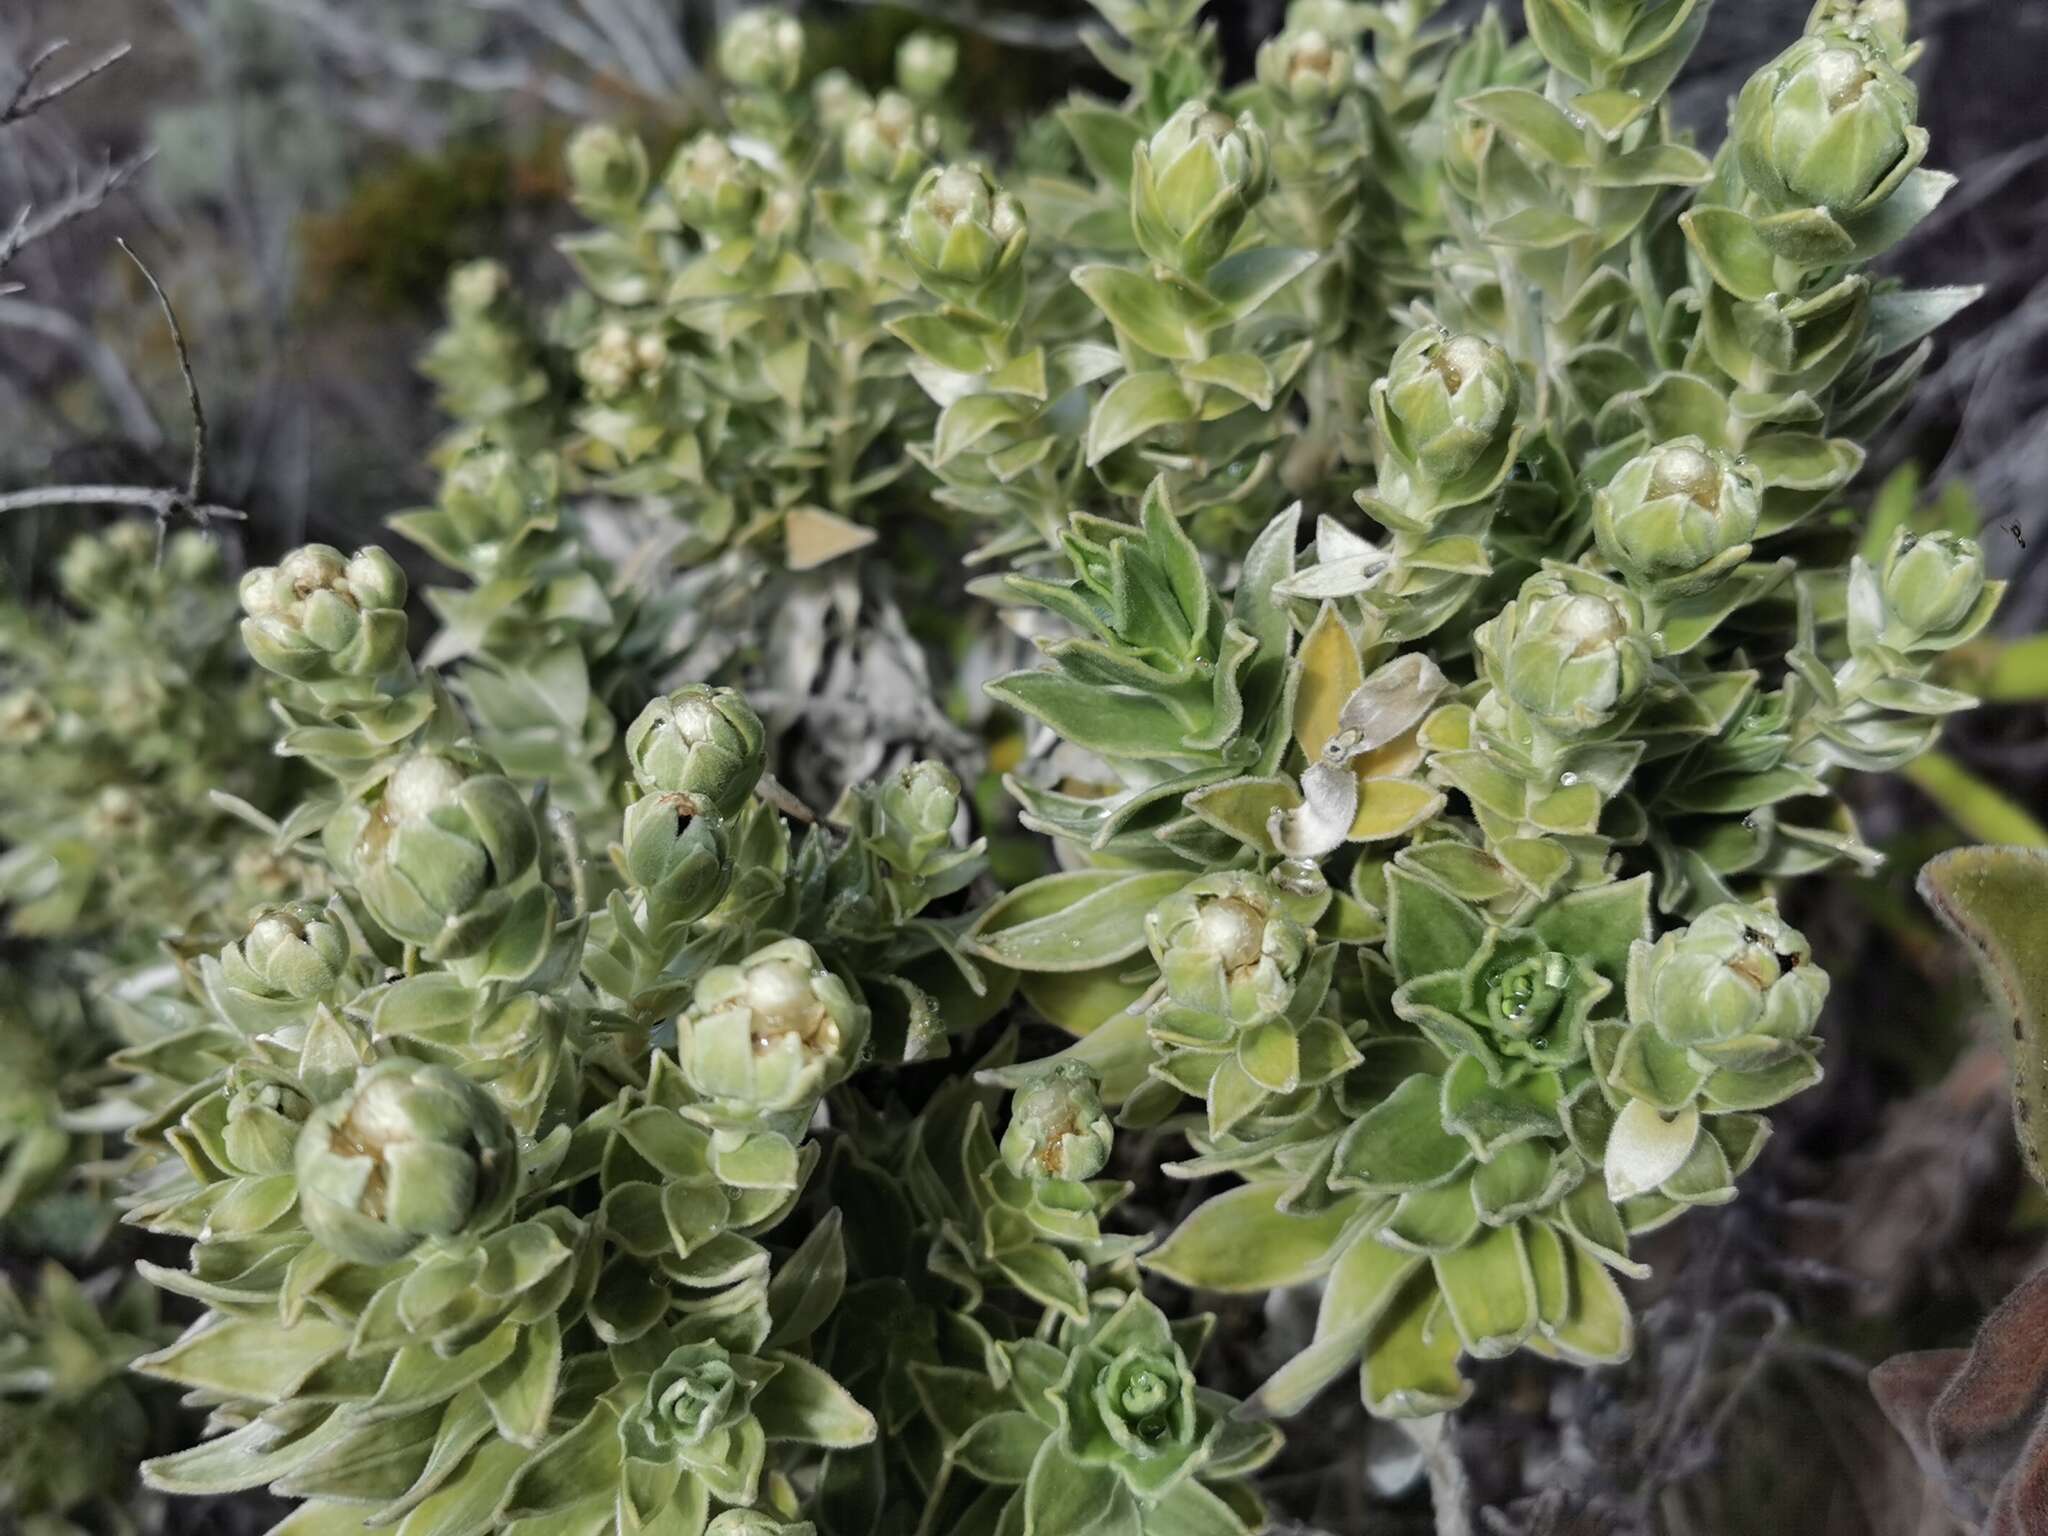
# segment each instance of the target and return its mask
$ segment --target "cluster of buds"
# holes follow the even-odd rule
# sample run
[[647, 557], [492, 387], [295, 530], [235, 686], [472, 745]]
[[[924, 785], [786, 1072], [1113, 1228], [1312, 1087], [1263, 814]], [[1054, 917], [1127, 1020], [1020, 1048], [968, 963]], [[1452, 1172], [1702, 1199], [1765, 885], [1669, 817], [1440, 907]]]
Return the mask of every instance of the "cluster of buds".
[[1298, 108], [1320, 110], [1349, 90], [1355, 82], [1356, 56], [1347, 42], [1313, 26], [1287, 29], [1261, 46], [1256, 58], [1258, 81]]
[[648, 704], [626, 732], [626, 749], [635, 779], [650, 793], [678, 797], [678, 808], [690, 814], [729, 817], [746, 803], [761, 775], [764, 759], [764, 729], [759, 718], [735, 690], [693, 683]]
[[768, 181], [761, 165], [735, 150], [726, 138], [707, 131], [694, 137], [678, 150], [663, 178], [664, 189], [686, 226], [710, 236], [729, 236], [748, 228], [768, 194]]
[[392, 936], [450, 958], [473, 955], [487, 947], [509, 915], [513, 892], [534, 872], [541, 841], [528, 798], [485, 759], [421, 750], [399, 757], [372, 798], [351, 801], [331, 818], [322, 835], [331, 860], [353, 881], [370, 915]]
[[651, 331], [638, 334], [622, 323], [607, 324], [577, 357], [577, 370], [593, 398], [606, 401], [659, 383], [669, 364], [669, 345], [660, 333]]
[[1249, 112], [1235, 118], [1204, 101], [1185, 102], [1135, 153], [1131, 181], [1131, 220], [1140, 246], [1150, 259], [1168, 271], [1199, 282], [1227, 254], [1271, 184], [1270, 156], [1264, 130]]
[[403, 666], [406, 659], [405, 574], [382, 549], [370, 545], [348, 557], [330, 546], [314, 544], [295, 549], [279, 566], [252, 568], [241, 580], [242, 640], [259, 665], [286, 678], [313, 685], [374, 680]]
[[1635, 587], [1660, 594], [1685, 595], [1707, 589], [1749, 557], [1761, 514], [1762, 488], [1758, 474], [1745, 461], [1712, 448], [1695, 437], [1668, 442], [1629, 461], [1594, 499], [1594, 527], [1602, 555]]
[[878, 99], [849, 118], [842, 131], [842, 152], [847, 168], [857, 176], [882, 188], [900, 187], [913, 180], [924, 167], [935, 142], [935, 124], [909, 96], [885, 91]]
[[1640, 602], [1627, 590], [1576, 568], [1560, 567], [1531, 576], [1513, 601], [1478, 630], [1476, 641], [1502, 696], [1544, 730], [1561, 737], [1580, 736], [1610, 728], [1641, 695], [1650, 677], [1654, 657]]
[[1849, 252], [1858, 223], [1888, 200], [1925, 157], [1930, 140], [1917, 123], [1918, 93], [1896, 67], [1884, 39], [1865, 28], [1825, 26], [1796, 43], [1744, 87], [1733, 121], [1734, 144], [1744, 179], [1766, 212], [1758, 230], [1778, 254], [1796, 262]]
[[401, 1259], [429, 1240], [487, 1233], [510, 1210], [518, 1183], [518, 1146], [500, 1111], [488, 1095], [450, 1069], [398, 1057], [363, 1069], [349, 1090], [310, 1113], [298, 1135], [294, 1163], [302, 1218], [321, 1244], [341, 1259], [370, 1265]]
[[736, 964], [713, 967], [698, 980], [692, 1007], [677, 1020], [677, 1058], [689, 1083], [705, 1100], [701, 1113], [712, 1124], [747, 1128], [762, 1123], [801, 1126], [820, 1097], [848, 1075], [859, 1060], [868, 1035], [869, 1012], [842, 978], [827, 969], [811, 946], [796, 938], [770, 944]]
[[995, 184], [978, 164], [958, 164], [927, 170], [910, 194], [901, 228], [902, 247], [922, 283], [936, 295], [971, 312], [993, 316], [1015, 309], [1012, 294], [1021, 296], [1021, 264], [1029, 232], [1021, 202]]

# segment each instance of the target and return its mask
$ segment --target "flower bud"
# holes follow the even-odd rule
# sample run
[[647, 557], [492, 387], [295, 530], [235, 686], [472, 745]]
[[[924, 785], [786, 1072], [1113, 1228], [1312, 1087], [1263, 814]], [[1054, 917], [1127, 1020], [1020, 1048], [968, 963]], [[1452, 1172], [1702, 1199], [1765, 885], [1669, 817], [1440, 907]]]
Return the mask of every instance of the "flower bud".
[[65, 597], [76, 606], [91, 612], [126, 597], [152, 578], [157, 566], [158, 545], [155, 524], [123, 520], [97, 533], [74, 537], [57, 564], [58, 583]]
[[1512, 604], [1485, 627], [1486, 642], [1498, 653], [1500, 683], [1509, 698], [1549, 731], [1566, 737], [1600, 729], [1638, 698], [1649, 677], [1651, 649], [1642, 631], [1640, 608], [1622, 591], [1608, 595], [1573, 588], [1562, 575], [1546, 571], [1529, 578]]
[[490, 941], [502, 912], [502, 893], [536, 864], [540, 838], [527, 798], [509, 780], [480, 763], [474, 765], [424, 750], [407, 755], [395, 766], [374, 802], [351, 802], [331, 819], [323, 835], [330, 858], [354, 880], [369, 912], [391, 935], [451, 959], [473, 953]]
[[196, 530], [185, 530], [172, 535], [164, 542], [160, 567], [165, 576], [175, 583], [188, 584], [213, 576], [220, 568], [221, 558], [219, 544], [207, 534]]
[[130, 852], [139, 844], [152, 839], [150, 835], [158, 829], [154, 826], [148, 802], [142, 793], [126, 785], [107, 785], [96, 794], [85, 811], [85, 827], [92, 841]]
[[1726, 903], [1707, 909], [1686, 928], [1667, 933], [1641, 951], [1630, 972], [1629, 1005], [1631, 1019], [1651, 1026], [1666, 1042], [1689, 1050], [1712, 1064], [1754, 1069], [1783, 1059], [1810, 1040], [1829, 987], [1827, 974], [1812, 962], [1806, 939], [1779, 918], [1773, 906]]
[[725, 835], [715, 818], [699, 814], [694, 799], [684, 795], [657, 792], [640, 798], [625, 812], [622, 845], [626, 874], [634, 885], [647, 891], [662, 922], [695, 921], [716, 906], [731, 885], [732, 865]]
[[878, 799], [883, 835], [892, 846], [903, 850], [913, 857], [951, 844], [952, 829], [959, 813], [961, 787], [957, 776], [942, 763], [922, 759], [905, 767], [884, 786]]
[[1283, 99], [1301, 108], [1319, 108], [1345, 93], [1352, 84], [1356, 59], [1350, 47], [1317, 27], [1286, 30], [1263, 45], [1257, 54], [1257, 72], [1260, 82]]
[[705, 131], [680, 148], [663, 182], [683, 221], [693, 229], [721, 236], [743, 231], [753, 219], [766, 193], [766, 178], [759, 164], [735, 151], [725, 138]]
[[764, 761], [764, 728], [737, 690], [690, 683], [645, 707], [626, 734], [626, 747], [634, 776], [644, 789], [683, 797], [694, 803], [697, 812], [729, 817], [744, 805], [760, 776]]
[[229, 985], [265, 998], [307, 1000], [326, 994], [334, 987], [350, 958], [351, 946], [347, 931], [316, 902], [298, 901], [273, 909], [257, 919], [240, 942], [228, 945], [218, 953], [223, 975]]
[[1140, 245], [1155, 262], [1198, 281], [1227, 252], [1251, 211], [1270, 185], [1269, 151], [1265, 135], [1249, 111], [1235, 120], [1201, 100], [1183, 104], [1135, 154], [1131, 213]]
[[531, 466], [510, 451], [494, 448], [476, 448], [457, 459], [443, 477], [437, 508], [465, 549], [469, 565], [483, 573], [493, 570], [501, 556], [520, 549], [520, 535], [539, 519], [552, 516], [558, 488], [551, 472]]
[[643, 1397], [620, 1419], [619, 1434], [627, 1457], [640, 1461], [668, 1463], [748, 1420], [754, 1394], [780, 1369], [775, 1364], [732, 1354], [723, 1343], [707, 1341], [677, 1347], [650, 1377]]
[[1193, 1444], [1198, 1434], [1194, 1378], [1182, 1354], [1136, 1345], [1122, 1350], [1097, 1372], [1090, 1395], [1102, 1425], [1123, 1456], [1144, 1460]]
[[1389, 423], [1400, 439], [1391, 446], [1438, 485], [1455, 481], [1476, 467], [1514, 425], [1520, 382], [1516, 367], [1503, 350], [1475, 335], [1450, 335], [1427, 327], [1412, 334], [1396, 352], [1385, 386]]
[[311, 1102], [296, 1086], [247, 1063], [236, 1064], [223, 1091], [229, 1099], [222, 1141], [238, 1172], [266, 1177], [291, 1170], [301, 1129], [311, 1111]]
[[1632, 583], [1675, 595], [1701, 591], [1748, 557], [1761, 512], [1762, 478], [1746, 464], [1689, 436], [1667, 443], [1629, 461], [1594, 499], [1594, 528], [1601, 554]]
[[1925, 154], [1926, 136], [1915, 125], [1917, 91], [1870, 38], [1832, 29], [1802, 38], [1753, 77], [1741, 93], [1732, 125], [1738, 162], [1746, 182], [1774, 212], [1816, 206], [1837, 217], [1862, 212], [1884, 199]]
[[487, 258], [459, 264], [448, 278], [447, 293], [448, 308], [457, 320], [480, 318], [489, 312], [509, 292], [511, 284], [510, 274], [502, 263]]
[[912, 192], [900, 230], [907, 257], [923, 282], [942, 298], [969, 296], [1019, 266], [1028, 235], [1022, 205], [992, 182], [978, 165], [965, 164], [927, 170]]
[[828, 132], [841, 133], [853, 119], [872, 105], [872, 97], [843, 69], [835, 67], [820, 73], [811, 84], [812, 111], [820, 126]]
[[869, 1012], [839, 977], [825, 967], [808, 943], [789, 938], [770, 945], [736, 964], [712, 967], [699, 979], [692, 1008], [677, 1021], [677, 1056], [687, 1081], [707, 1099], [713, 1117], [753, 1124], [764, 1114], [797, 1118], [851, 1071], [867, 1039]]
[[408, 589], [402, 570], [380, 548], [368, 547], [347, 558], [330, 546], [315, 544], [296, 549], [275, 567], [254, 567], [243, 576], [239, 591], [245, 615], [240, 634], [253, 659], [266, 669], [295, 680], [315, 684], [343, 678], [370, 679], [390, 671], [405, 660], [406, 622], [402, 607]]
[[570, 141], [566, 154], [570, 183], [577, 202], [595, 211], [615, 211], [636, 207], [645, 195], [650, 175], [646, 148], [637, 137], [608, 124], [592, 123], [581, 127]]
[[900, 89], [915, 101], [927, 104], [937, 99], [952, 80], [957, 69], [959, 49], [953, 38], [929, 31], [920, 30], [910, 33], [898, 46], [895, 57], [896, 78]]
[[794, 18], [770, 9], [743, 11], [728, 24], [718, 39], [717, 58], [720, 70], [730, 83], [744, 89], [784, 95], [795, 89], [801, 75], [804, 40], [801, 26]]
[[452, 1069], [397, 1057], [361, 1069], [349, 1091], [313, 1111], [298, 1137], [295, 1160], [301, 1216], [313, 1237], [337, 1257], [356, 1263], [385, 1264], [403, 1257], [425, 1241], [487, 1231], [508, 1214], [517, 1188], [517, 1144], [500, 1110], [487, 1094]]
[[1977, 541], [1945, 531], [1921, 536], [1905, 531], [1896, 538], [1882, 568], [1881, 587], [1885, 609], [1896, 625], [1912, 632], [1914, 638], [1937, 637], [1960, 627], [1973, 614], [1986, 586], [1982, 551]]
[[669, 355], [666, 339], [656, 332], [635, 333], [627, 326], [614, 322], [605, 325], [577, 357], [578, 373], [595, 399], [610, 400], [657, 381], [666, 370]]
[[1003, 1162], [1016, 1176], [1036, 1182], [1051, 1179], [1083, 1181], [1097, 1176], [1107, 1164], [1113, 1144], [1113, 1128], [1101, 1100], [1098, 1078], [1086, 1066], [1065, 1062], [1048, 1070], [1040, 1079], [1016, 1091], [1012, 1101], [1010, 1121], [999, 1146]]
[[1836, 30], [1856, 33], [1876, 40], [1894, 58], [1904, 50], [1910, 28], [1909, 8], [1905, 0], [1819, 0], [1804, 29], [1810, 34]]
[[1296, 982], [1311, 942], [1303, 926], [1284, 913], [1282, 895], [1265, 879], [1239, 870], [1202, 877], [1160, 904], [1146, 918], [1148, 941], [1174, 1003], [1250, 1024], [1282, 1012], [1293, 997]]
[[848, 169], [858, 176], [884, 186], [899, 186], [911, 180], [924, 165], [923, 123], [917, 107], [907, 96], [887, 91], [872, 107], [855, 115], [845, 128], [842, 152]]
[[0, 697], [0, 747], [21, 749], [34, 746], [45, 738], [56, 722], [55, 710], [41, 693], [33, 689], [24, 688], [9, 691]]

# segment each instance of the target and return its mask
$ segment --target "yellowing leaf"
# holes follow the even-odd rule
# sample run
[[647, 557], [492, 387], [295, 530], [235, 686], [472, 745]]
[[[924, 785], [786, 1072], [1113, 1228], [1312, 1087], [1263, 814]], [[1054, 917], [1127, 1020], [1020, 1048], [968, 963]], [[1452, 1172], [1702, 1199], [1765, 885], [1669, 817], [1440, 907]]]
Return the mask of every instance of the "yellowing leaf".
[[1444, 803], [1444, 796], [1438, 791], [1405, 779], [1363, 779], [1361, 783], [1358, 807], [1349, 836], [1350, 841], [1376, 841], [1403, 835], [1439, 811]]
[[836, 515], [816, 508], [800, 507], [791, 511], [784, 520], [786, 563], [791, 570], [810, 570], [872, 543], [876, 537], [874, 529], [862, 527]]
[[1363, 670], [1356, 645], [1332, 605], [1325, 604], [1301, 647], [1296, 662], [1298, 677], [1294, 718], [1294, 736], [1311, 762], [1317, 759], [1336, 731], [1342, 706], [1363, 681]]

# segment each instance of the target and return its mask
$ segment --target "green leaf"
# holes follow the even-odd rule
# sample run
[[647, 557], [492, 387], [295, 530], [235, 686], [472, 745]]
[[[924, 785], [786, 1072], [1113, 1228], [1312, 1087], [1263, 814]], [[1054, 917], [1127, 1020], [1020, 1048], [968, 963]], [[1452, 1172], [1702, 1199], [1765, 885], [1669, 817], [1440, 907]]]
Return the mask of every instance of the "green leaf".
[[1470, 909], [1431, 883], [1396, 865], [1387, 871], [1389, 935], [1387, 953], [1397, 980], [1405, 981], [1424, 975], [1460, 969], [1478, 949], [1484, 935], [1484, 924]]
[[1199, 355], [1198, 337], [1190, 335], [1190, 326], [1171, 289], [1146, 274], [1119, 267], [1103, 265], [1083, 265], [1071, 273], [1072, 280], [1125, 337], [1143, 351], [1162, 358], [1177, 360], [1193, 359]]
[[1403, 1286], [1424, 1262], [1420, 1255], [1398, 1250], [1378, 1241], [1369, 1229], [1353, 1238], [1331, 1270], [1320, 1305], [1313, 1341], [1270, 1378], [1256, 1393], [1250, 1406], [1261, 1414], [1287, 1418], [1305, 1407], [1320, 1391], [1360, 1357], [1366, 1341]]
[[1330, 1182], [1334, 1187], [1396, 1194], [1441, 1183], [1451, 1179], [1472, 1160], [1468, 1146], [1441, 1126], [1439, 1078], [1417, 1073], [1404, 1080], [1387, 1098], [1360, 1117], [1345, 1133], [1336, 1150]]
[[1094, 682], [1077, 681], [1049, 670], [1013, 673], [984, 685], [989, 697], [1039, 720], [1073, 745], [1114, 758], [1198, 760], [1205, 755], [1189, 745], [1187, 728], [1178, 715], [1154, 699], [1126, 692], [1113, 693]]
[[1111, 386], [1097, 405], [1088, 427], [1087, 462], [1091, 467], [1125, 445], [1161, 427], [1188, 422], [1194, 418], [1194, 409], [1172, 372], [1157, 370], [1128, 374]]
[[1591, 887], [1556, 898], [1531, 919], [1529, 925], [1550, 949], [1576, 958], [1618, 986], [1625, 976], [1631, 944], [1651, 937], [1652, 878], [1645, 874], [1626, 881]]
[[1190, 1478], [1178, 1483], [1157, 1503], [1147, 1521], [1147, 1532], [1169, 1533], [1173, 1536], [1248, 1536], [1252, 1529], [1224, 1499], [1202, 1483]]
[[1583, 131], [1565, 112], [1537, 92], [1513, 87], [1496, 87], [1463, 99], [1458, 106], [1499, 127], [1552, 165], [1577, 168], [1590, 164]]
[[1744, 302], [1759, 302], [1776, 290], [1774, 255], [1758, 234], [1752, 221], [1734, 209], [1712, 205], [1693, 208], [1681, 216], [1680, 225], [1691, 247], [1717, 284]]
[[[600, 1402], [569, 1430], [550, 1443], [538, 1457], [505, 1444], [502, 1448], [515, 1451], [515, 1462], [500, 1487], [503, 1503], [498, 1505], [500, 1514], [513, 1520], [553, 1514], [592, 1499], [610, 1496], [615, 1487], [621, 1459], [616, 1415], [607, 1403]], [[406, 1530], [440, 1503], [450, 1500], [471, 1477], [466, 1476], [461, 1483], [425, 1503], [407, 1520]]]
[[[1177, 371], [1185, 384], [1217, 387], [1262, 410], [1271, 409], [1277, 385], [1271, 371], [1259, 357], [1250, 353], [1237, 352], [1216, 355], [1202, 360], [1181, 365]], [[1219, 412], [1205, 404], [1205, 419], [1213, 418]]]
[[306, 1317], [291, 1327], [260, 1318], [221, 1318], [204, 1317], [169, 1347], [134, 1360], [134, 1370], [190, 1388], [271, 1404], [288, 1399], [314, 1370], [344, 1352], [349, 1342], [349, 1332], [322, 1318]]
[[1121, 1478], [1111, 1468], [1082, 1462], [1067, 1455], [1058, 1436], [1048, 1436], [1032, 1465], [1025, 1485], [1023, 1536], [1140, 1536], [1142, 1524], [1136, 1502]]
[[1006, 1486], [1020, 1485], [1027, 1479], [1037, 1454], [1051, 1431], [1032, 1415], [1015, 1409], [995, 1413], [976, 1422], [952, 1449], [951, 1455], [966, 1471], [985, 1482]]
[[1881, 359], [1905, 350], [1933, 333], [1983, 295], [1982, 285], [1972, 285], [1875, 293], [1870, 300], [1869, 328], [1865, 339], [1873, 358]]
[[846, 1283], [846, 1258], [842, 1232], [842, 1211], [835, 1206], [824, 1216], [777, 1271], [768, 1288], [768, 1309], [774, 1325], [766, 1343], [772, 1347], [803, 1341], [827, 1321], [837, 1307]]
[[1318, 261], [1317, 253], [1306, 250], [1256, 246], [1224, 258], [1208, 273], [1203, 286], [1233, 320], [1241, 320], [1261, 307], [1265, 302]]
[[1247, 1184], [1211, 1198], [1186, 1217], [1161, 1245], [1142, 1258], [1144, 1267], [1190, 1287], [1230, 1292], [1264, 1291], [1295, 1284], [1323, 1274], [1340, 1257], [1346, 1232], [1365, 1204], [1363, 1197], [1343, 1198], [1312, 1214], [1293, 1214], [1278, 1208], [1291, 1185], [1284, 1182]]
[[966, 396], [950, 404], [941, 415], [933, 437], [933, 462], [942, 466], [976, 446], [992, 433], [1026, 419], [1030, 414], [1029, 408], [1001, 395], [981, 394]]
[[1139, 120], [1131, 114], [1078, 99], [1058, 109], [1055, 114], [1093, 175], [1121, 194], [1128, 189], [1132, 175], [1134, 149], [1145, 133]]
[[1387, 1310], [1366, 1346], [1361, 1376], [1362, 1395], [1369, 1412], [1385, 1418], [1413, 1418], [1451, 1411], [1467, 1400], [1471, 1389], [1457, 1368], [1463, 1343], [1449, 1316], [1432, 1271], [1414, 1275]]
[[1475, 1241], [1453, 1252], [1435, 1255], [1431, 1263], [1451, 1318], [1467, 1350], [1480, 1358], [1498, 1358], [1521, 1346], [1537, 1326], [1535, 1281], [1519, 1223], [1483, 1230]]
[[776, 1350], [765, 1356], [782, 1367], [757, 1394], [752, 1407], [769, 1439], [846, 1449], [870, 1443], [878, 1433], [875, 1418], [827, 1372], [792, 1353]]
[[1077, 972], [1094, 970], [1135, 955], [1146, 947], [1145, 918], [1153, 907], [1182, 888], [1192, 876], [1182, 872], [1136, 873], [1088, 870], [1048, 875], [1004, 896], [986, 910], [964, 938], [963, 948], [1011, 969], [1026, 972]]
[[2036, 1180], [2048, 1185], [2048, 854], [2036, 848], [1972, 846], [1950, 850], [1923, 865], [1917, 883], [1923, 898], [1972, 953], [1989, 996], [2010, 1018], [2014, 1117], [2020, 1144]]
[[1556, 249], [1592, 235], [1591, 228], [1558, 209], [1532, 206], [1507, 216], [1488, 227], [1484, 236], [1490, 242], [1514, 248], [1542, 251]]
[[519, 1328], [515, 1348], [504, 1361], [481, 1378], [479, 1385], [500, 1436], [522, 1446], [536, 1447], [546, 1439], [562, 1362], [562, 1347], [559, 1322], [552, 1314]]

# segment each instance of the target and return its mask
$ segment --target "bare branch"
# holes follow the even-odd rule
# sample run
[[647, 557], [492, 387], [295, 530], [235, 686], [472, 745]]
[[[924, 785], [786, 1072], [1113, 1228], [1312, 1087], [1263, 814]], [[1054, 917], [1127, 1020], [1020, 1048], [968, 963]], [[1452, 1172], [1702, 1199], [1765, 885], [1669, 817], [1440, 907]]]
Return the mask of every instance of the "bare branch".
[[120, 506], [144, 508], [166, 523], [181, 515], [203, 525], [216, 521], [246, 521], [246, 512], [220, 504], [191, 502], [180, 488], [101, 485], [47, 486], [0, 495], [0, 515], [17, 511], [56, 506]]
[[188, 407], [192, 418], [192, 453], [185, 495], [188, 502], [198, 504], [203, 500], [208, 464], [206, 418], [187, 344], [174, 309], [161, 285], [151, 270], [123, 240], [117, 240], [121, 249], [139, 269], [158, 299], [171, 335], [186, 390]]
[[4, 270], [24, 249], [103, 205], [107, 199], [140, 172], [153, 158], [154, 150], [145, 150], [118, 162], [110, 162], [56, 203], [38, 213], [31, 205], [21, 208], [5, 235], [0, 235], [0, 270]]
[[125, 42], [75, 72], [40, 90], [34, 89], [34, 83], [46, 66], [70, 45], [66, 40], [54, 40], [31, 58], [14, 90], [0, 108], [0, 127], [22, 120], [110, 68], [132, 50]]

